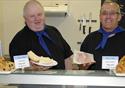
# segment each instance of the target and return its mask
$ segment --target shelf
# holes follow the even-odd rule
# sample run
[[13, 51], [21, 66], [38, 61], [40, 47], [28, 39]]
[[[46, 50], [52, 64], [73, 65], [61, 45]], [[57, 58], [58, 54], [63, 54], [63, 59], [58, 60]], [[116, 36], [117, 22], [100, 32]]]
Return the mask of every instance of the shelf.
[[68, 13], [68, 5], [57, 5], [55, 6], [46, 6], [44, 7], [45, 13], [46, 16], [49, 17], [65, 17]]
[[75, 85], [92, 86], [110, 86], [125, 87], [125, 78], [123, 77], [119, 77], [117, 76], [113, 73], [106, 71], [93, 71], [77, 70], [50, 70], [48, 71], [17, 71], [13, 73], [7, 75], [5, 74], [0, 74], [0, 84], [28, 84], [45, 85]]

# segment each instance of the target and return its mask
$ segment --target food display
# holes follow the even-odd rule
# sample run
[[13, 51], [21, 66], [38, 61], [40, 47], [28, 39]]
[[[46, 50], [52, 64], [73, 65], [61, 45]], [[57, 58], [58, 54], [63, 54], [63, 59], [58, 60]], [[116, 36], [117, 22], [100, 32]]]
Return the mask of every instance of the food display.
[[125, 73], [125, 56], [123, 56], [120, 60], [117, 66], [116, 67], [116, 72], [119, 73]]
[[0, 57], [0, 71], [10, 71], [14, 69], [15, 69], [15, 67], [14, 63], [10, 61], [5, 59], [4, 57]]
[[32, 60], [30, 61], [34, 61], [32, 62], [38, 65], [47, 66], [52, 66], [57, 65], [57, 62], [54, 60], [48, 57], [38, 56], [34, 53], [34, 52], [30, 51], [26, 54], [28, 54], [28, 57]]

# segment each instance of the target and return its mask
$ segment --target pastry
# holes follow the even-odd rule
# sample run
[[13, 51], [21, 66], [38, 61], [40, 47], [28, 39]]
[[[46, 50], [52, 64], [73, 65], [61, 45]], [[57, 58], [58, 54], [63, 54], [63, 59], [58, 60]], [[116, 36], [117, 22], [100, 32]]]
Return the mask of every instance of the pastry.
[[42, 63], [49, 64], [53, 63], [54, 60], [49, 58], [50, 57], [41, 57], [39, 61], [39, 63]]
[[119, 73], [125, 73], [125, 56], [123, 56], [120, 60], [117, 66], [116, 67], [116, 72]]
[[15, 69], [15, 67], [14, 63], [10, 61], [5, 59], [4, 57], [0, 57], [0, 71], [12, 71], [10, 70]]
[[36, 55], [36, 54], [31, 51], [30, 50], [27, 54], [28, 56], [32, 61], [39, 62], [40, 57]]
[[53, 63], [54, 60], [48, 57], [45, 57], [41, 56], [41, 57], [36, 55], [36, 54], [31, 51], [30, 51], [27, 53], [29, 58], [33, 61], [39, 63], [49, 64]]

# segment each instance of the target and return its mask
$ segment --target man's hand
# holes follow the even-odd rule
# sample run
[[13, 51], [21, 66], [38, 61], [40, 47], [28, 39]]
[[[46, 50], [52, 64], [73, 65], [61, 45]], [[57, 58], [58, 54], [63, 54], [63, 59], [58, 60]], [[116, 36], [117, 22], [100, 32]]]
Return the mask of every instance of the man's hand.
[[80, 64], [79, 67], [80, 70], [87, 70], [91, 65], [95, 63], [96, 62], [92, 62], [88, 63]]

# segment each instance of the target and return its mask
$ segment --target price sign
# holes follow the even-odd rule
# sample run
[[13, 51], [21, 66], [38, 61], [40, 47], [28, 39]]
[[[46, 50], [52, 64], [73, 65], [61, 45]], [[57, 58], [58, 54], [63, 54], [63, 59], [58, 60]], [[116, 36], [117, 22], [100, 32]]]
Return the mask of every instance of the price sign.
[[23, 68], [31, 66], [30, 65], [28, 57], [28, 55], [16, 55], [18, 56], [14, 56], [14, 61], [16, 70], [18, 68]]

